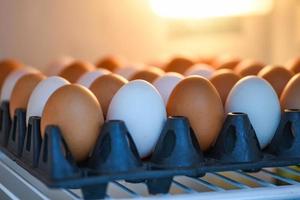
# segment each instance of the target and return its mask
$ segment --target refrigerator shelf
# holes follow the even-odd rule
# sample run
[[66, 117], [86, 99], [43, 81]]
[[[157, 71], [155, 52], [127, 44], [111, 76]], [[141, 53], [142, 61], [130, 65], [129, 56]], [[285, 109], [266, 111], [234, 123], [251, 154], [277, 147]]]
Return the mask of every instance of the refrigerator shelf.
[[[234, 171], [219, 173], [207, 173], [207, 175], [201, 178], [194, 178], [183, 176], [178, 176], [174, 178], [169, 194], [161, 195], [149, 195], [145, 185], [141, 183], [138, 184], [128, 183], [124, 181], [110, 182], [106, 195], [106, 199], [133, 198], [137, 199], [142, 198], [153, 199], [151, 198], [166, 199], [248, 199], [300, 199], [300, 171], [294, 167], [279, 167], [277, 168], [266, 168], [256, 173], [247, 173], [240, 171]], [[83, 199], [80, 190], [50, 189], [30, 174], [1, 152], [0, 153], [0, 199]], [[279, 169], [281, 173], [278, 173]]]

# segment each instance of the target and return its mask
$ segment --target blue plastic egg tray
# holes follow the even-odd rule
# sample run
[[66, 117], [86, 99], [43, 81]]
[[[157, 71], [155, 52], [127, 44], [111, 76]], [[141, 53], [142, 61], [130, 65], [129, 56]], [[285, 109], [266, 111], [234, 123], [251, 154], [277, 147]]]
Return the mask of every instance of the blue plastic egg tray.
[[31, 117], [26, 127], [26, 111], [18, 108], [12, 120], [9, 114], [9, 102], [2, 102], [0, 110], [0, 147], [3, 152], [34, 176], [50, 187], [57, 188], [81, 188], [85, 199], [103, 198], [106, 193], [107, 186], [110, 181], [123, 180], [134, 183], [145, 182], [150, 194], [168, 193], [173, 177], [177, 175], [184, 175], [194, 177], [204, 176], [208, 172], [217, 172], [233, 170], [258, 171], [262, 168], [295, 165], [300, 163], [300, 110], [287, 110], [283, 112], [280, 124], [269, 146], [262, 150], [259, 145], [255, 132], [246, 114], [242, 113], [229, 113], [214, 146], [207, 152], [202, 152], [188, 121], [184, 116], [169, 117], [166, 122], [152, 155], [146, 159], [140, 159], [134, 142], [123, 121], [114, 120], [106, 122], [103, 126], [95, 147], [89, 158], [85, 162], [75, 163], [62, 136], [59, 127], [52, 125], [47, 127], [44, 139], [41, 138], [39, 117]]

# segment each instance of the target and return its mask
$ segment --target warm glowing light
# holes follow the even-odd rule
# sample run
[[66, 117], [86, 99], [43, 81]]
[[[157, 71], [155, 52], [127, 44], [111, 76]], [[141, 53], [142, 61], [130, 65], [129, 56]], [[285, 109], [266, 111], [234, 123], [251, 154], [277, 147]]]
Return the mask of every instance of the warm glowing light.
[[155, 13], [162, 17], [183, 19], [186, 18], [193, 19], [197, 19], [213, 17], [233, 16], [237, 16], [259, 14], [265, 14], [269, 12], [272, 8], [273, 0], [149, 0], [151, 6]]

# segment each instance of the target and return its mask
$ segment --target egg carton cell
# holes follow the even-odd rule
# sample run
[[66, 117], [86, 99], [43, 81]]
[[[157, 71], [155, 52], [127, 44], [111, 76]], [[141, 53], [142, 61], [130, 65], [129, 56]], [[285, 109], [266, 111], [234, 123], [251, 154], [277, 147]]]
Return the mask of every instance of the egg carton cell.
[[270, 145], [262, 151], [254, 130], [246, 114], [242, 113], [229, 113], [225, 121], [221, 132], [215, 143], [214, 147], [207, 152], [202, 152], [198, 142], [186, 118], [179, 116], [169, 117], [166, 122], [152, 155], [147, 158], [141, 159], [139, 155], [135, 144], [123, 121], [113, 120], [105, 123], [92, 153], [86, 161], [78, 163], [75, 162], [62, 136], [60, 128], [54, 125], [49, 125], [46, 129], [44, 139], [41, 138], [39, 117], [31, 117], [26, 128], [26, 111], [22, 109], [17, 109], [14, 118], [10, 119], [8, 102], [2, 102], [0, 113], [0, 136], [1, 150], [12, 159], [34, 176], [52, 188], [81, 189], [85, 199], [105, 198], [108, 182], [122, 180], [133, 183], [146, 183], [150, 194], [168, 193], [174, 176], [181, 175], [192, 177], [200, 177], [210, 172], [219, 172], [237, 170], [254, 172], [266, 167], [276, 167], [294, 165], [300, 163], [300, 111], [296, 110], [287, 110], [283, 113], [281, 122]]

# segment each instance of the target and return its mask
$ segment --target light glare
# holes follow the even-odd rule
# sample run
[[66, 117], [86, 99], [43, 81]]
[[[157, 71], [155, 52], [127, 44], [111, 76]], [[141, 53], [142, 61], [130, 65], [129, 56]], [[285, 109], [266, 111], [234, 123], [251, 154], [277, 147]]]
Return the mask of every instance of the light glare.
[[265, 14], [269, 12], [272, 8], [273, 0], [149, 0], [152, 8], [155, 13], [161, 17], [182, 19], [186, 18], [191, 19], [197, 19], [214, 17], [235, 16], [249, 15], [258, 14]]

